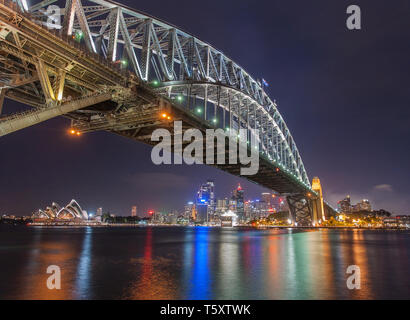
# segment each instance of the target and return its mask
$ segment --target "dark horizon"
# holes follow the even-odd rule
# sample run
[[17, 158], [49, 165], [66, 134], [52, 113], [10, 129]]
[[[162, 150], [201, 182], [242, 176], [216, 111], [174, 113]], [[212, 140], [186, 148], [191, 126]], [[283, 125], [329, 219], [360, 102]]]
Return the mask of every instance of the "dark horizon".
[[[310, 180], [316, 175], [320, 178], [326, 199], [332, 206], [349, 194], [354, 204], [364, 198], [369, 199], [374, 209], [384, 209], [395, 214], [410, 214], [410, 150], [410, 108], [410, 64], [408, 60], [410, 54], [409, 1], [398, 1], [390, 5], [380, 1], [355, 1], [362, 9], [362, 30], [348, 31], [345, 24], [348, 1], [307, 3], [299, 1], [263, 1], [250, 5], [248, 1], [222, 1], [211, 0], [201, 5], [201, 15], [197, 14], [199, 6], [191, 1], [178, 0], [159, 6], [155, 3], [145, 2], [136, 4], [129, 0], [121, 2], [171, 23], [220, 49], [257, 78], [264, 78], [269, 82], [268, 95], [277, 101], [279, 109], [297, 144]], [[224, 198], [240, 182], [245, 190], [245, 199], [259, 197], [260, 193], [267, 190], [248, 181], [206, 166], [169, 165], [155, 166], [150, 158], [150, 147], [106, 132], [99, 132], [73, 137], [66, 133], [70, 124], [67, 119], [57, 118], [0, 138], [0, 214], [28, 215], [35, 210], [50, 205], [52, 201], [65, 205], [75, 198], [86, 211], [93, 212], [99, 207], [119, 215], [130, 215], [132, 205], [138, 205], [138, 215], [150, 209], [182, 209], [185, 203], [193, 200], [199, 185], [209, 179], [216, 181], [216, 198]], [[19, 103], [6, 99], [3, 112], [7, 114], [26, 108]]]

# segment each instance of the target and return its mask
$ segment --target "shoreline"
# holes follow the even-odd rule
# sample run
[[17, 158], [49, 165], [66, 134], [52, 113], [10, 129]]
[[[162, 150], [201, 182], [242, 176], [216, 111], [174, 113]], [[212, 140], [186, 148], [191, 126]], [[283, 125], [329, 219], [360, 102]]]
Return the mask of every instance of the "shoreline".
[[307, 226], [260, 226], [256, 227], [254, 226], [240, 225], [232, 227], [220, 226], [194, 225], [184, 225], [172, 224], [168, 225], [164, 224], [100, 224], [77, 224], [73, 225], [59, 224], [46, 224], [32, 223], [24, 225], [27, 227], [33, 227], [56, 228], [83, 228], [87, 227], [106, 228], [117, 228], [132, 227], [136, 228], [141, 227], [141, 228], [150, 227], [162, 227], [166, 228], [175, 227], [193, 227], [191, 228], [200, 227], [218, 228], [229, 229], [253, 229], [257, 230], [276, 229], [285, 229], [308, 230], [333, 229], [344, 230], [378, 230], [383, 231], [387, 230], [392, 231], [403, 231], [410, 230], [409, 228], [399, 228], [361, 227], [356, 227], [338, 226], [334, 227], [324, 226], [315, 227]]

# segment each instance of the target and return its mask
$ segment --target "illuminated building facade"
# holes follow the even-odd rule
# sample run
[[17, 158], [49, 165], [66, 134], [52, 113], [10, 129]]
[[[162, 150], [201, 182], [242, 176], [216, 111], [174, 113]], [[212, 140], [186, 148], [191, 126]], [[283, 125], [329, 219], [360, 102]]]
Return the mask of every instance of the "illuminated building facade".
[[348, 195], [342, 200], [338, 201], [338, 204], [337, 202], [339, 212], [348, 213], [352, 211], [351, 202], [350, 196]]
[[354, 212], [365, 211], [369, 212], [373, 210], [372, 209], [369, 199], [362, 199], [361, 201], [354, 205], [351, 204], [351, 200], [350, 196], [346, 196], [346, 198], [342, 200], [338, 201], [338, 208], [339, 212], [346, 213], [350, 213]]
[[196, 203], [196, 222], [200, 223], [204, 223], [209, 221], [211, 216], [215, 213], [215, 199], [214, 186], [214, 182], [209, 179], [206, 183], [201, 185], [199, 191], [197, 192]]
[[233, 192], [232, 199], [235, 203], [235, 211], [240, 221], [242, 221], [245, 219], [244, 204], [244, 191], [240, 185], [239, 183], [238, 186]]
[[87, 211], [83, 210], [82, 209], [76, 200], [72, 199], [71, 202], [64, 207], [60, 207], [57, 203], [53, 202], [52, 205], [47, 207], [43, 210], [39, 209], [34, 213], [32, 217], [34, 221], [43, 220], [55, 221], [59, 220], [68, 221], [75, 221], [88, 220], [88, 215]]
[[185, 205], [184, 210], [184, 215], [183, 213], [184, 218], [188, 220], [188, 221], [192, 219], [193, 220], [195, 220], [196, 216], [196, 208], [194, 202], [189, 202]]
[[137, 206], [132, 206], [131, 212], [131, 216], [134, 217], [138, 216], [137, 215]]
[[372, 209], [371, 210], [371, 205], [368, 199], [363, 199], [355, 205], [353, 206], [352, 211], [355, 212], [362, 211], [366, 211], [370, 212]]

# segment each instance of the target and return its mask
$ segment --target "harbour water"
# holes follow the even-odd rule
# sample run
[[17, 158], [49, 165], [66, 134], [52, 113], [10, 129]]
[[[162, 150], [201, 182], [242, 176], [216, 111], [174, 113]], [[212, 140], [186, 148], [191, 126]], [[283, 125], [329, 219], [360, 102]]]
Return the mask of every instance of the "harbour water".
[[[264, 229], [189, 227], [131, 227], [111, 228], [24, 227], [0, 226], [0, 299], [410, 299], [410, 231], [378, 230], [328, 230]], [[50, 264], [58, 266], [61, 271], [61, 290], [51, 290], [47, 288], [47, 268]], [[350, 275], [345, 272], [350, 265], [360, 266], [360, 289], [350, 290], [345, 283]]]

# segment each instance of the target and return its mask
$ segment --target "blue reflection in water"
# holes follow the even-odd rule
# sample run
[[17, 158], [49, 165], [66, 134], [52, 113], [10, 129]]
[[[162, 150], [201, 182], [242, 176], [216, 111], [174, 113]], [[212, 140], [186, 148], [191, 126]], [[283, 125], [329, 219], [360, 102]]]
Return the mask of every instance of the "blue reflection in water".
[[211, 299], [210, 286], [210, 282], [209, 265], [208, 256], [209, 234], [210, 229], [207, 227], [196, 227], [194, 233], [194, 258], [192, 266], [190, 286], [189, 293], [189, 299]]
[[76, 280], [75, 286], [76, 290], [77, 299], [82, 298], [86, 298], [90, 299], [90, 290], [89, 285], [90, 287], [91, 263], [91, 251], [92, 245], [91, 245], [93, 229], [92, 227], [86, 227], [79, 262], [77, 267]]

